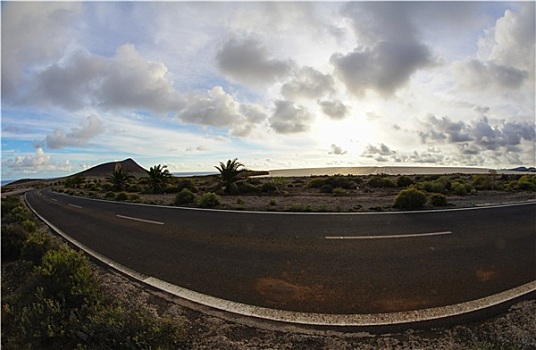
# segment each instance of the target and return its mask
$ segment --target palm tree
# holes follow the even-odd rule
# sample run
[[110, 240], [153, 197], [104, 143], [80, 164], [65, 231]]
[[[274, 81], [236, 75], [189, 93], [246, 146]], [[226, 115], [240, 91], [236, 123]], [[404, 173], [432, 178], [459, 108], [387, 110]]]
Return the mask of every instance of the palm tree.
[[165, 184], [172, 175], [168, 170], [166, 165], [163, 166], [159, 165], [151, 167], [149, 171], [149, 184], [153, 193], [160, 193], [163, 189]]
[[226, 164], [220, 161], [220, 166], [215, 166], [216, 170], [217, 168], [221, 175], [221, 180], [225, 187], [225, 192], [230, 193], [238, 191], [238, 186], [237, 188], [236, 182], [240, 177], [240, 176], [245, 170], [243, 163], [238, 162], [237, 157], [233, 160], [228, 160]]
[[116, 191], [121, 191], [125, 190], [126, 184], [127, 184], [129, 180], [134, 178], [134, 176], [128, 173], [128, 171], [123, 170], [121, 164], [117, 163], [113, 172], [111, 175], [107, 176], [107, 180], [113, 184], [115, 192]]

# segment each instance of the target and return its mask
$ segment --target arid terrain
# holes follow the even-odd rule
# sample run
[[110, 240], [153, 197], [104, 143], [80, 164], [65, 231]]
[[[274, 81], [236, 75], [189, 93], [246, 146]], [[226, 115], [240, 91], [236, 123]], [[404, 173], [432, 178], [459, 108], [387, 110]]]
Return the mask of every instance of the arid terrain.
[[[156, 316], [171, 317], [184, 324], [189, 343], [193, 349], [531, 349], [536, 348], [536, 336], [533, 331], [536, 320], [536, 300], [530, 299], [518, 302], [506, 311], [492, 317], [467, 324], [451, 325], [443, 327], [409, 328], [387, 333], [383, 331], [376, 334], [360, 330], [314, 329], [291, 325], [283, 325], [230, 315], [190, 303], [162, 292], [153, 290], [114, 271], [94, 266], [106, 292], [134, 307], [147, 309]], [[162, 194], [147, 193], [143, 179], [136, 180], [124, 191], [127, 195], [118, 199], [118, 194], [108, 188], [104, 177], [86, 178], [84, 182], [73, 187], [66, 187], [63, 181], [47, 183], [23, 183], [10, 188], [34, 186], [51, 186], [60, 192], [80, 196], [161, 205], [176, 205], [177, 193], [188, 187], [195, 195], [195, 201], [182, 206], [197, 207], [202, 193], [217, 192], [218, 203], [212, 207], [227, 210], [342, 212], [393, 211], [393, 200], [404, 187], [376, 186], [371, 181], [373, 175], [359, 176], [334, 176], [262, 177], [243, 180], [238, 187], [238, 193], [226, 194], [219, 183], [217, 176], [209, 176], [186, 178], [173, 178]], [[439, 209], [468, 207], [535, 200], [536, 196], [532, 186], [523, 184], [527, 180], [532, 183], [534, 175], [499, 175], [494, 179], [488, 173], [480, 176], [492, 182], [479, 183], [475, 175], [461, 174], [444, 175], [415, 175], [409, 177], [414, 187], [421, 188], [429, 199], [435, 194], [442, 194], [447, 200], [446, 205], [435, 206], [428, 201], [423, 209]], [[325, 181], [330, 178], [339, 178], [340, 187], [326, 185]], [[400, 176], [376, 175], [376, 179], [389, 178], [396, 184]], [[463, 192], [455, 193], [455, 183], [465, 184], [467, 188]], [[435, 187], [430, 184], [442, 184], [443, 188]], [[429, 187], [437, 192], [425, 191]]]

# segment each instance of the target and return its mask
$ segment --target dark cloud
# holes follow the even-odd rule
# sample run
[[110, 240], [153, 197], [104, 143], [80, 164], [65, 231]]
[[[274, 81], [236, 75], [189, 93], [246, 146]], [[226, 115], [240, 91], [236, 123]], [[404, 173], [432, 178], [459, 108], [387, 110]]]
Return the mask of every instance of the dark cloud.
[[427, 47], [419, 43], [404, 43], [383, 41], [369, 49], [357, 48], [352, 52], [345, 55], [340, 53], [334, 54], [329, 61], [334, 65], [336, 74], [345, 84], [348, 90], [357, 95], [363, 94], [366, 90], [371, 89], [387, 96], [392, 94], [398, 89], [407, 83], [412, 74], [419, 69], [433, 64], [433, 60]]
[[440, 118], [440, 119], [432, 115], [427, 115], [425, 123], [425, 130], [419, 131], [419, 135], [423, 143], [430, 141], [436, 141], [452, 143], [469, 141], [473, 138], [469, 134], [468, 126], [463, 121], [455, 122], [446, 117]]
[[331, 152], [330, 150], [329, 154], [339, 155], [343, 155], [347, 153], [347, 151], [342, 149], [341, 147], [336, 145], [337, 144], [332, 144], [331, 147]]
[[282, 85], [281, 92], [287, 99], [293, 99], [301, 97], [310, 98], [312, 99], [319, 98], [328, 93], [334, 92], [334, 81], [331, 75], [323, 74], [315, 69], [310, 67], [304, 67], [299, 70], [294, 78], [290, 81]]
[[468, 149], [474, 150], [476, 146], [479, 150], [497, 150], [502, 147], [509, 149], [516, 149], [523, 141], [532, 142], [536, 141], [536, 133], [534, 123], [511, 121], [504, 121], [492, 124], [488, 118], [486, 117], [467, 123], [462, 121], [454, 122], [447, 117], [439, 118], [429, 115], [423, 125], [425, 130], [418, 132], [423, 143], [464, 143], [470, 146], [465, 146], [464, 152]]
[[270, 58], [267, 48], [255, 39], [249, 38], [241, 40], [234, 38], [228, 40], [217, 54], [216, 59], [219, 69], [231, 78], [237, 81], [255, 84], [264, 84], [273, 82], [275, 80], [288, 74], [292, 65], [290, 61], [284, 61]]
[[336, 120], [340, 120], [345, 118], [348, 112], [348, 107], [344, 105], [341, 101], [337, 100], [330, 101], [326, 100], [324, 101], [318, 101], [318, 103], [321, 107], [322, 111], [332, 119]]
[[271, 128], [278, 133], [283, 134], [287, 134], [303, 132], [309, 130], [309, 124], [312, 118], [307, 109], [302, 106], [295, 106], [292, 101], [277, 100], [275, 103], [275, 110], [273, 114], [269, 119]]
[[387, 162], [393, 157], [397, 155], [397, 152], [392, 150], [387, 146], [382, 143], [376, 146], [368, 144], [360, 156], [367, 158], [373, 159], [378, 162]]
[[527, 71], [515, 68], [511, 66], [501, 65], [490, 61], [486, 62], [474, 59], [464, 63], [457, 62], [454, 66], [454, 71], [459, 80], [463, 85], [474, 88], [485, 88], [494, 87], [515, 89], [521, 87], [524, 82], [529, 76]]
[[81, 126], [78, 128], [73, 128], [69, 133], [65, 134], [62, 128], [55, 129], [53, 133], [46, 136], [46, 144], [48, 148], [55, 149], [59, 149], [70, 146], [82, 146], [87, 144], [90, 139], [98, 135], [104, 131], [103, 125], [99, 118], [95, 115], [91, 115], [81, 122]]

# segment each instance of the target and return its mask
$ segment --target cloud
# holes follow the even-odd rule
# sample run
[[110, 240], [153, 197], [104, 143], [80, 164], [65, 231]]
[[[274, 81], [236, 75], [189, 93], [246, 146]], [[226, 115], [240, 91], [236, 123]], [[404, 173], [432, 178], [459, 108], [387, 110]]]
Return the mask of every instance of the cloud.
[[424, 130], [419, 132], [422, 143], [437, 143], [437, 142], [450, 144], [455, 143], [465, 143], [470, 146], [466, 146], [464, 151], [477, 149], [484, 150], [497, 150], [502, 147], [511, 150], [517, 149], [517, 146], [521, 145], [522, 141], [532, 142], [536, 141], [535, 123], [511, 121], [502, 121], [492, 124], [488, 118], [486, 117], [466, 123], [462, 121], [454, 122], [447, 117], [439, 118], [429, 115], [423, 124]]
[[330, 150], [329, 154], [339, 155], [343, 155], [347, 153], [347, 151], [342, 149], [341, 147], [336, 145], [337, 144], [332, 144], [331, 147], [331, 152]]
[[361, 155], [361, 157], [372, 159], [378, 162], [385, 163], [385, 162], [404, 163], [431, 163], [429, 164], [441, 163], [445, 158], [442, 152], [436, 149], [429, 149], [425, 151], [420, 151], [405, 152], [393, 149], [382, 143], [376, 146], [374, 146], [369, 144], [365, 149]]
[[288, 99], [293, 99], [301, 97], [314, 99], [319, 98], [328, 93], [334, 93], [334, 81], [331, 75], [323, 74], [314, 68], [308, 67], [302, 67], [293, 78], [292, 80], [283, 84], [281, 88], [281, 92], [284, 97]]
[[1, 67], [2, 93], [2, 99], [4, 103], [9, 99], [15, 98], [23, 87], [25, 82], [33, 72], [33, 65], [45, 65], [60, 58], [66, 46], [72, 44], [69, 32], [64, 29], [75, 23], [84, 4], [73, 2], [56, 2], [52, 3], [28, 2], [11, 2], [2, 4], [2, 63]]
[[337, 100], [329, 101], [325, 100], [323, 101], [318, 101], [318, 103], [321, 107], [322, 111], [332, 119], [336, 120], [340, 120], [345, 118], [348, 112], [348, 107], [344, 105], [341, 101]]
[[104, 131], [103, 125], [99, 118], [95, 115], [90, 115], [86, 120], [82, 121], [80, 128], [72, 128], [70, 133], [64, 134], [63, 129], [59, 128], [55, 129], [53, 133], [46, 136], [46, 144], [48, 148], [55, 149], [59, 149], [70, 146], [82, 146], [87, 144], [90, 139], [98, 135]]
[[340, 53], [336, 53], [331, 57], [330, 61], [334, 66], [336, 75], [344, 82], [348, 90], [356, 95], [360, 95], [364, 94], [366, 90], [374, 90], [385, 96], [392, 95], [395, 91], [403, 86], [408, 82], [411, 75], [419, 69], [429, 66], [433, 63], [430, 52], [426, 46], [418, 43], [402, 43], [382, 41], [375, 46], [367, 49], [357, 48], [352, 52], [345, 55]]
[[166, 77], [167, 69], [164, 64], [143, 59], [132, 44], [126, 44], [119, 47], [113, 57], [107, 58], [89, 54], [83, 51], [78, 51], [66, 59], [44, 69], [36, 76], [36, 88], [28, 98], [41, 103], [61, 106], [69, 110], [77, 110], [87, 106], [104, 107], [110, 109], [129, 108], [160, 112], [172, 111], [182, 106], [182, 98], [173, 88], [172, 84]]
[[266, 47], [256, 39], [248, 38], [241, 40], [236, 38], [232, 38], [225, 42], [216, 56], [216, 61], [220, 70], [232, 79], [238, 81], [257, 85], [261, 85], [269, 83], [288, 74], [292, 65], [290, 61], [277, 60], [269, 57], [269, 53]]
[[382, 2], [368, 2], [364, 3], [349, 3], [341, 9], [342, 16], [349, 17], [356, 37], [357, 47], [351, 52], [345, 54], [341, 53], [332, 54], [330, 61], [334, 67], [336, 76], [343, 81], [349, 91], [358, 96], [363, 94], [368, 90], [373, 90], [384, 96], [390, 96], [406, 84], [413, 73], [422, 68], [433, 65], [435, 63], [429, 48], [421, 41], [419, 32], [416, 24], [415, 14], [418, 8], [410, 3]]
[[189, 123], [218, 127], [220, 128], [232, 126], [239, 119], [238, 108], [239, 104], [229, 95], [225, 92], [221, 86], [217, 86], [205, 93], [192, 93], [188, 96], [185, 108], [179, 112], [178, 117], [183, 121]]
[[51, 156], [45, 153], [41, 147], [37, 147], [33, 155], [18, 156], [8, 159], [4, 162], [3, 167], [11, 169], [17, 172], [27, 173], [35, 173], [41, 171], [72, 171], [73, 167], [68, 161], [61, 163], [51, 161]]
[[310, 114], [306, 108], [302, 106], [295, 106], [292, 101], [277, 100], [275, 103], [276, 108], [273, 114], [269, 119], [270, 125], [273, 130], [280, 134], [287, 134], [303, 132], [309, 130], [309, 123], [312, 118]]
[[521, 87], [524, 82], [529, 76], [527, 71], [518, 69], [510, 66], [501, 65], [490, 61], [484, 62], [474, 59], [467, 62], [458, 62], [453, 65], [454, 74], [463, 85], [473, 88], [484, 89], [495, 86], [501, 88], [506, 88], [515, 89]]
[[469, 141], [473, 138], [469, 135], [470, 131], [468, 125], [461, 121], [457, 122], [453, 122], [447, 117], [438, 118], [433, 115], [427, 115], [425, 123], [424, 121], [425, 130], [419, 131], [419, 135], [423, 143], [430, 141], [434, 142], [438, 141], [452, 143]]

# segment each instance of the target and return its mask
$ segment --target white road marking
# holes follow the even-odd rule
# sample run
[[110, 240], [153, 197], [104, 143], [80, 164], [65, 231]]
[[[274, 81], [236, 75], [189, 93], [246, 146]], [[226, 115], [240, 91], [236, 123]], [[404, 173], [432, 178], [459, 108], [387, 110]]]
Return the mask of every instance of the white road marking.
[[425, 233], [415, 234], [388, 235], [364, 236], [326, 236], [325, 239], [330, 240], [357, 240], [378, 239], [390, 239], [405, 238], [426, 237], [433, 236], [448, 235], [453, 233], [450, 231], [444, 231], [442, 232]]
[[162, 225], [165, 223], [156, 221], [141, 219], [142, 218], [137, 218], [126, 216], [120, 215], [116, 215], [117, 217], [131, 220], [155, 224]]
[[58, 200], [54, 198], [51, 198], [52, 201], [58, 202]]
[[82, 207], [77, 205], [71, 204], [68, 205], [70, 206], [81, 209]]

